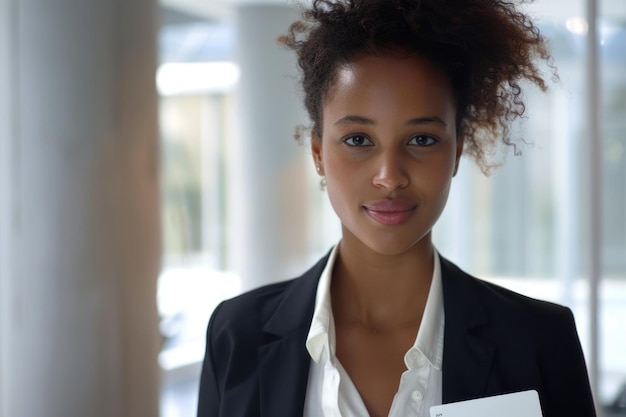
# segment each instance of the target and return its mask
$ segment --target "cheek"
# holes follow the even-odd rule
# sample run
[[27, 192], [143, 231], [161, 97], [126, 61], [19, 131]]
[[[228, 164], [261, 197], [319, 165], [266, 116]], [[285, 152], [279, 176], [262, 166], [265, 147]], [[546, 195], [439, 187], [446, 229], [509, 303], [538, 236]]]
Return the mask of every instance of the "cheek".
[[352, 217], [352, 213], [355, 207], [355, 201], [352, 194], [352, 186], [337, 180], [327, 180], [326, 192], [328, 200], [333, 210], [343, 225], [344, 224], [351, 224], [350, 218]]
[[414, 177], [414, 181], [418, 182], [417, 187], [432, 197], [429, 199], [445, 204], [450, 190], [454, 172], [455, 162], [455, 157], [447, 157], [441, 158], [438, 163], [429, 164], [428, 168], [421, 172], [421, 174]]
[[327, 192], [333, 204], [343, 199], [347, 199], [348, 195], [353, 191], [357, 183], [357, 181], [351, 173], [347, 172], [341, 165], [337, 166], [330, 165], [326, 170], [326, 184]]
[[449, 192], [451, 183], [450, 176], [446, 175], [434, 175], [423, 175], [416, 179], [414, 179], [414, 187], [419, 190], [424, 196], [433, 201], [436, 201], [441, 199], [445, 199]]
[[362, 182], [364, 176], [359, 174], [347, 163], [336, 156], [331, 155], [327, 155], [325, 162], [326, 189], [332, 208], [339, 214], [343, 207], [347, 207], [355, 196], [354, 195]]
[[354, 168], [350, 162], [338, 152], [327, 145], [323, 150], [322, 154], [324, 163], [325, 175], [328, 181], [334, 183], [336, 182], [340, 184], [354, 177]]

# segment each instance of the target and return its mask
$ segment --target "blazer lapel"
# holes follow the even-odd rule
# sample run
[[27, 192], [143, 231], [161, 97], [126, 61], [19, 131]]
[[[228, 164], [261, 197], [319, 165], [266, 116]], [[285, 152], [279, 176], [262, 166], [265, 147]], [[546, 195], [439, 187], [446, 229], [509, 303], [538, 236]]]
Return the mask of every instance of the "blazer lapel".
[[441, 258], [445, 319], [443, 364], [442, 369], [442, 401], [446, 403], [482, 397], [486, 395], [488, 380], [492, 364], [495, 348], [489, 343], [481, 338], [480, 331], [488, 322], [488, 316], [473, 287], [473, 278], [445, 259]]
[[[259, 348], [259, 379], [260, 415], [268, 417], [302, 415], [306, 393], [310, 363], [310, 358], [305, 345], [313, 313], [318, 280], [328, 259], [327, 255], [288, 288], [277, 303], [268, 307], [263, 313], [265, 325], [264, 330], [271, 340]], [[443, 403], [447, 403], [485, 396], [495, 348], [480, 336], [481, 329], [488, 324], [488, 316], [473, 287], [473, 278], [445, 259], [441, 257], [445, 318], [442, 393]]]
[[310, 363], [310, 358], [305, 345], [313, 314], [318, 280], [328, 259], [327, 255], [288, 288], [276, 305], [270, 306], [263, 312], [265, 325], [264, 330], [273, 340], [259, 348], [259, 379], [260, 415], [268, 417], [302, 415], [303, 411]]

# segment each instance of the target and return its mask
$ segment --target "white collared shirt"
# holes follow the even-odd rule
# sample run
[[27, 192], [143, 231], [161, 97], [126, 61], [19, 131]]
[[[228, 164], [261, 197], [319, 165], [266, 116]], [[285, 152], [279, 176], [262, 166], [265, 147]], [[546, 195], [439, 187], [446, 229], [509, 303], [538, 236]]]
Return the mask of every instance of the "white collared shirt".
[[[335, 329], [331, 305], [330, 286], [332, 271], [339, 246], [335, 246], [323, 271], [318, 284], [314, 313], [306, 343], [307, 350], [312, 358], [307, 388], [303, 417], [367, 417], [368, 413], [364, 403], [352, 381], [335, 356]], [[407, 369], [403, 373], [389, 413], [389, 417], [429, 417], [430, 406], [442, 404], [442, 366], [444, 331], [444, 314], [440, 262], [437, 251], [434, 251], [434, 269], [426, 306], [414, 345], [405, 353], [404, 361]]]

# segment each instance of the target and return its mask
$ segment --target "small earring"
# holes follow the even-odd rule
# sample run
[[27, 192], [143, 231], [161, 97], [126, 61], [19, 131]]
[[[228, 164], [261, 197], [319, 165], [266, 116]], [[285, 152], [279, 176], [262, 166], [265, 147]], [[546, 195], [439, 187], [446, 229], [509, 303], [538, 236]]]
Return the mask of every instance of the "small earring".
[[320, 181], [320, 189], [321, 191], [325, 191], [326, 190], [327, 182], [325, 177], [322, 177]]
[[321, 169], [319, 164], [316, 164], [315, 167], [316, 167], [316, 171], [319, 173]]

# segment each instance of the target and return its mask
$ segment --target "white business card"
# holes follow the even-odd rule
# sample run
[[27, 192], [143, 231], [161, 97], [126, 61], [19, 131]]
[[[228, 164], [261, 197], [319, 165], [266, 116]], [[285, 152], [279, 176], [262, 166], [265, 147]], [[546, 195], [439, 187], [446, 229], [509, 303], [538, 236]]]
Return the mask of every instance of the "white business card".
[[504, 416], [511, 417], [542, 417], [542, 412], [537, 391], [532, 390], [481, 398], [430, 407], [430, 417], [500, 417]]

